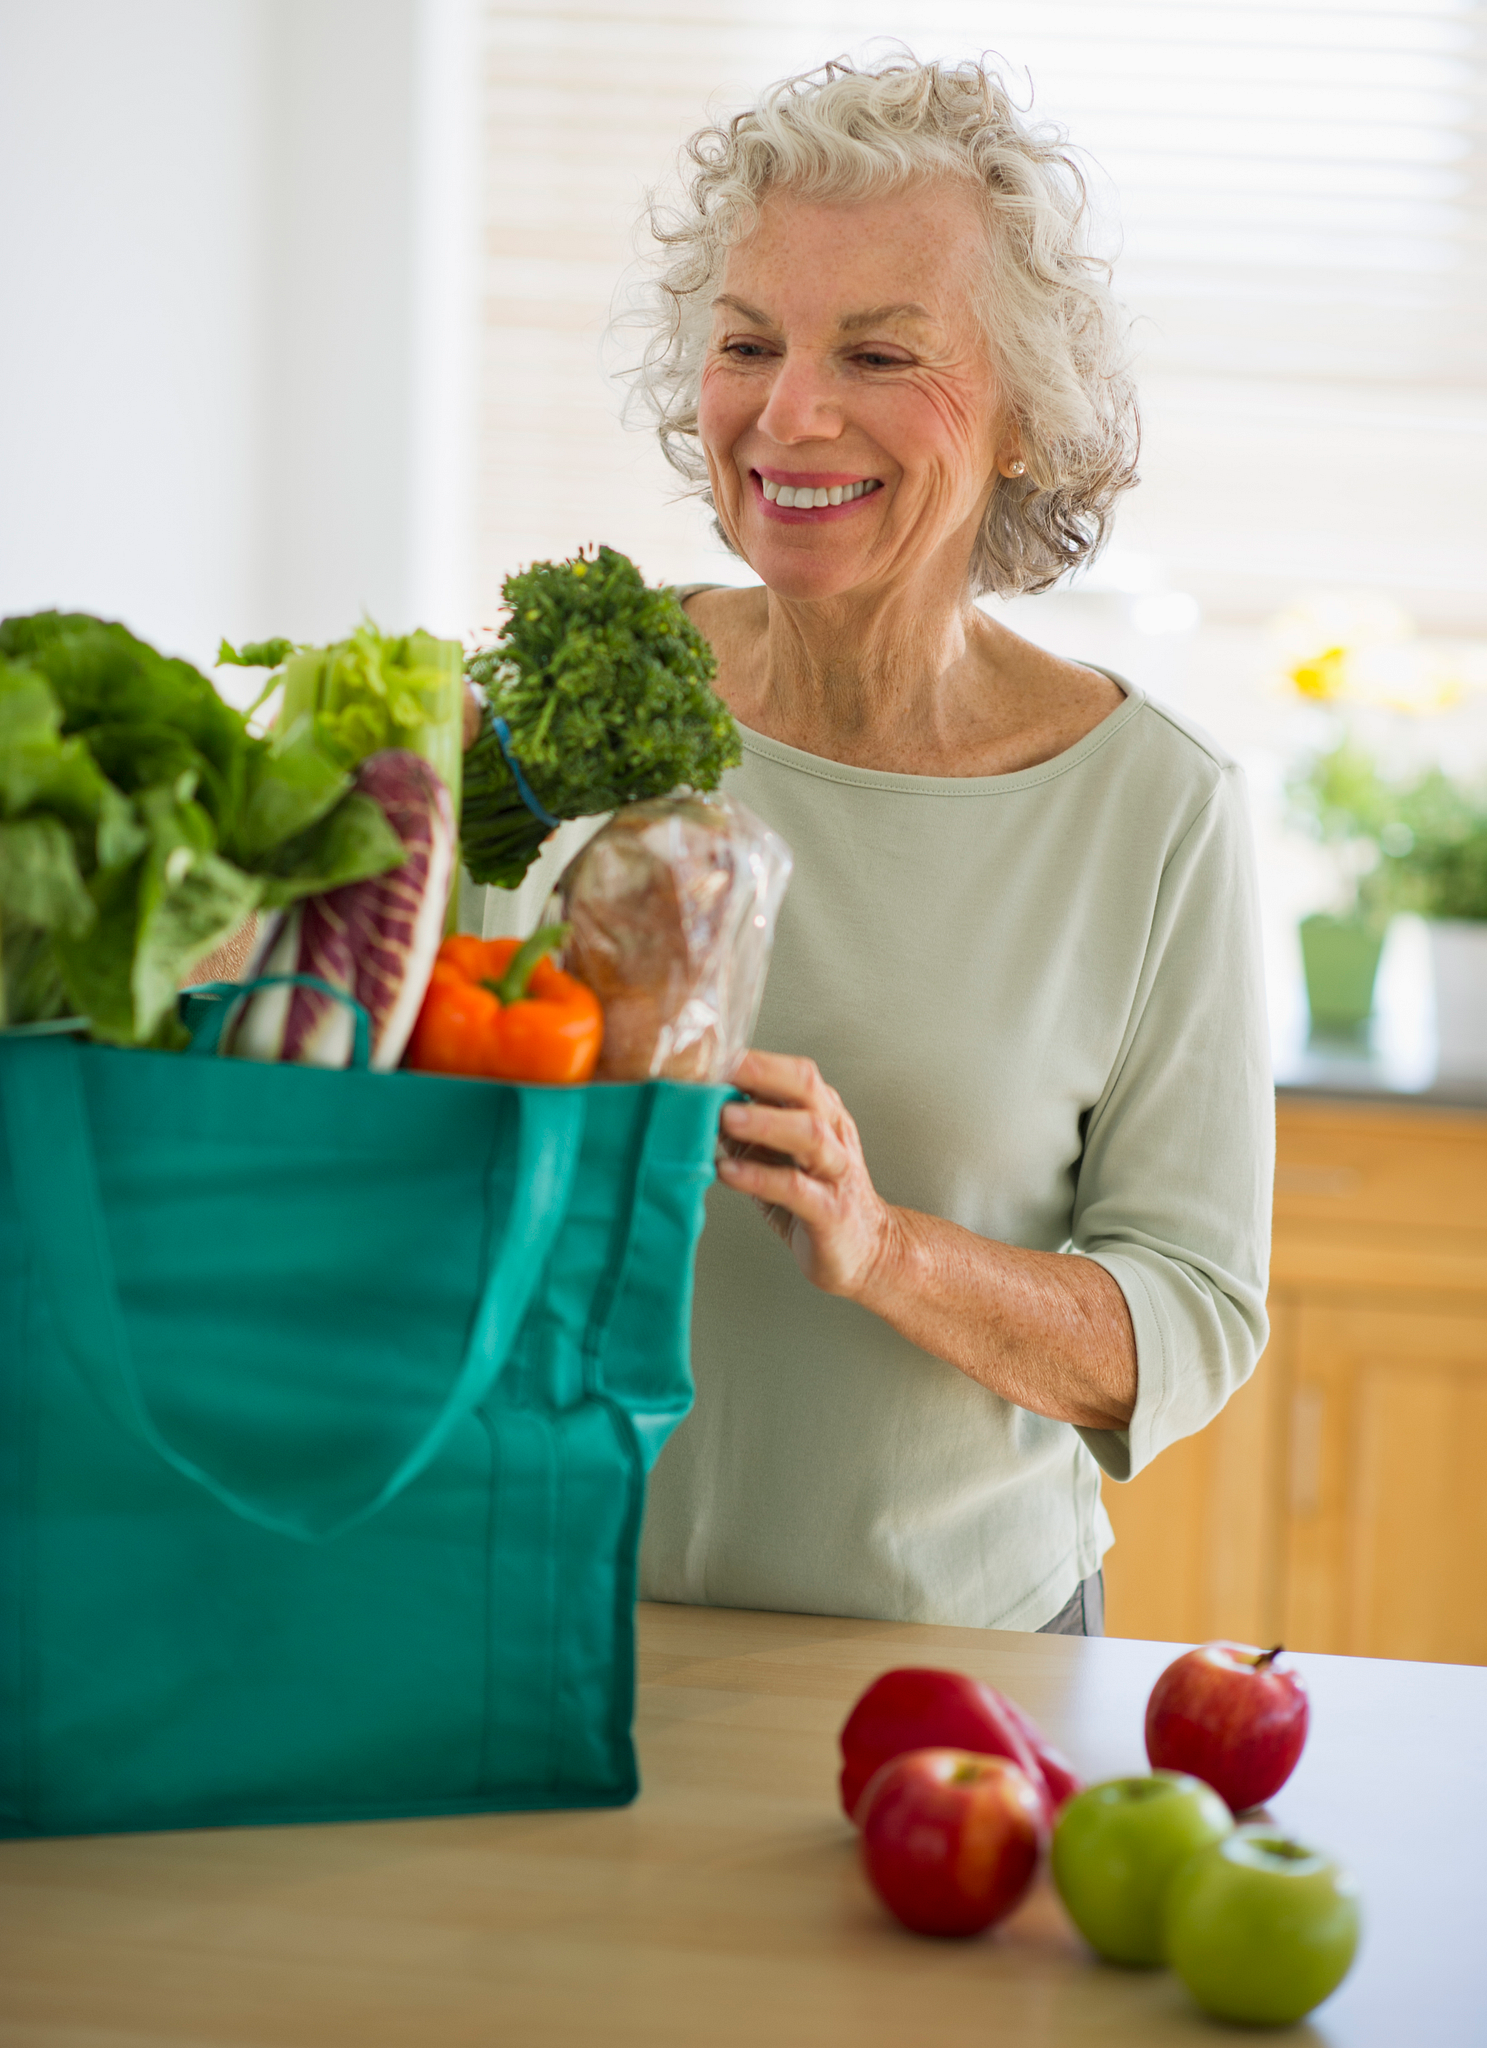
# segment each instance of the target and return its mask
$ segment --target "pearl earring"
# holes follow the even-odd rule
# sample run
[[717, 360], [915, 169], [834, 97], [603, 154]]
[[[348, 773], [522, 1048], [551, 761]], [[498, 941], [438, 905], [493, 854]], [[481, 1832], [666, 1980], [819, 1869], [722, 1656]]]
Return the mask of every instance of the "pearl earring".
[[1020, 459], [1010, 464], [1006, 473], [1012, 477], [1022, 476], [1026, 470], [1026, 463]]

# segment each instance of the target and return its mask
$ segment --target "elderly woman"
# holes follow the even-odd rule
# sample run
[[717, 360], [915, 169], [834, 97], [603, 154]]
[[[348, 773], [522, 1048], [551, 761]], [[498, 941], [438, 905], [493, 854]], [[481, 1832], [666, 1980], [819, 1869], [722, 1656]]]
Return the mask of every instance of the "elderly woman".
[[744, 737], [732, 791], [786, 837], [796, 857], [756, 1043], [737, 1079], [752, 1099], [724, 1111], [724, 1149], [698, 1265], [694, 1349], [697, 1403], [654, 1475], [643, 1553], [643, 1592], [663, 1600], [1069, 1632], [1101, 1629], [1102, 1471], [1121, 1481], [1216, 1414], [1262, 1350], [1273, 1122], [1250, 841], [1239, 771], [1215, 744], [1116, 676], [1058, 659], [1015, 636], [975, 599], [1043, 589], [1092, 555], [1134, 470], [1136, 419], [1115, 301], [1082, 240], [1082, 189], [1056, 145], [1023, 125], [993, 73], [900, 61], [873, 73], [838, 64], [770, 91], [753, 111], [693, 139], [689, 209], [667, 227], [662, 321], [642, 378], [672, 462], [695, 481], [760, 588], [701, 588], [687, 598]]

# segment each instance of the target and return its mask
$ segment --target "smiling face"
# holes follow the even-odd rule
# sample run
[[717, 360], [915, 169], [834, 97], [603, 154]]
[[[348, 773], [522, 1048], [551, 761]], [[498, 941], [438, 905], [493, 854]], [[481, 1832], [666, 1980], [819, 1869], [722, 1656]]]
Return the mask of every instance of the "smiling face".
[[771, 589], [784, 598], [819, 600], [874, 587], [893, 590], [926, 577], [962, 581], [996, 477], [1016, 459], [1016, 433], [1005, 420], [971, 294], [986, 258], [986, 225], [969, 191], [941, 179], [880, 199], [846, 203], [811, 202], [780, 192], [765, 198], [754, 231], [729, 252], [718, 290], [699, 403], [699, 430], [720, 521], [731, 542]]

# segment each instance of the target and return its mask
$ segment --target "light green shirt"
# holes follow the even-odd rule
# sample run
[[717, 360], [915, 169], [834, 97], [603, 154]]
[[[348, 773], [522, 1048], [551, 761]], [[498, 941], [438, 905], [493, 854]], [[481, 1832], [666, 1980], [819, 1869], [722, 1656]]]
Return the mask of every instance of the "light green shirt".
[[[795, 857], [755, 1044], [813, 1057], [857, 1121], [873, 1181], [885, 1198], [1007, 1242], [1097, 1259], [1123, 1288], [1136, 1332], [1140, 1392], [1128, 1431], [1079, 1430], [1016, 1407], [913, 1345], [865, 1309], [815, 1291], [749, 1200], [715, 1186], [697, 1264], [693, 1355], [698, 1400], [653, 1474], [642, 1556], [642, 1595], [667, 1601], [1032, 1629], [1058, 1612], [1112, 1540], [1099, 1497], [1099, 1468], [1124, 1480], [1173, 1440], [1202, 1428], [1252, 1370], [1264, 1342], [1274, 1121], [1251, 840], [1240, 771], [1211, 741], [1124, 683], [1127, 700], [1069, 752], [1023, 773], [960, 780], [907, 776], [846, 767], [745, 732], [743, 763], [725, 786], [786, 838]], [[552, 862], [523, 894], [545, 891]]]

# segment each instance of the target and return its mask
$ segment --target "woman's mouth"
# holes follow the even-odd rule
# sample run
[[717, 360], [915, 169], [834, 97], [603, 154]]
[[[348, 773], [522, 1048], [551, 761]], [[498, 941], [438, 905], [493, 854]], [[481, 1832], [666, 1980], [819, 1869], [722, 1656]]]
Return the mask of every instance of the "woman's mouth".
[[792, 523], [815, 522], [849, 515], [862, 500], [882, 490], [882, 480], [871, 477], [815, 473], [764, 472], [752, 469], [750, 477], [758, 505], [770, 517]]

